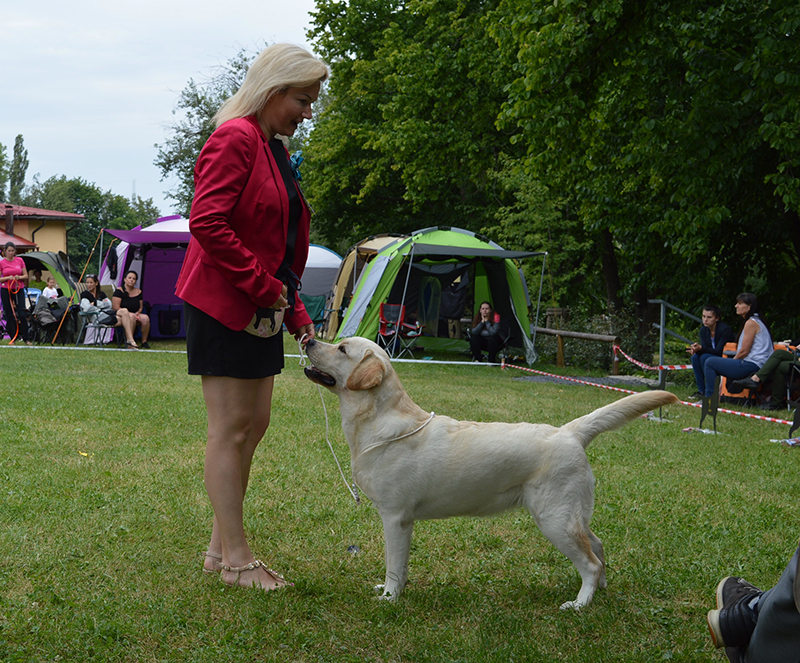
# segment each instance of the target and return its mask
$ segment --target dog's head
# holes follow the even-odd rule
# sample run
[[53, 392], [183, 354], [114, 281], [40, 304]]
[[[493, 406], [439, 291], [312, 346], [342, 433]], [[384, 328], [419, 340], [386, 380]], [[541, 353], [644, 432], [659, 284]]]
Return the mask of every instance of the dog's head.
[[312, 339], [305, 348], [313, 366], [305, 368], [305, 375], [313, 381], [332, 390], [341, 392], [344, 388], [350, 391], [360, 391], [372, 389], [380, 386], [391, 367], [388, 356], [383, 349], [373, 342], [359, 337], [347, 338], [336, 345], [322, 343]]

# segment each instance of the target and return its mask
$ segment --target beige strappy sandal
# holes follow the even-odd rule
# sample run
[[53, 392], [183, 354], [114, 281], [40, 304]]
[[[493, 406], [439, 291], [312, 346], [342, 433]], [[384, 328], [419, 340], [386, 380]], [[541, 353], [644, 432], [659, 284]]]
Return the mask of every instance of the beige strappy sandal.
[[204, 558], [209, 558], [214, 561], [215, 569], [208, 569], [203, 566], [202, 569], [203, 573], [214, 575], [219, 574], [223, 568], [222, 561], [222, 556], [214, 554], [209, 551], [205, 551], [201, 554]]
[[276, 587], [271, 589], [261, 588], [266, 591], [270, 591], [288, 586], [293, 586], [293, 583], [288, 582], [278, 573], [270, 569], [260, 560], [255, 561], [245, 565], [237, 567], [231, 567], [222, 563], [222, 571], [236, 572], [236, 577], [232, 583], [227, 582], [220, 576], [223, 582], [230, 586], [244, 586], [239, 584], [239, 580], [242, 573], [259, 568], [263, 568], [276, 582]]

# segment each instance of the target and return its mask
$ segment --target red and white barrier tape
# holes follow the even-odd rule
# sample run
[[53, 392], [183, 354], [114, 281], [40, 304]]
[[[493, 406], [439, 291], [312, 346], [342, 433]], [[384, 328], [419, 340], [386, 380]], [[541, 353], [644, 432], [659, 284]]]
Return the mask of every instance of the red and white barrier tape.
[[[639, 392], [577, 379], [565, 376], [544, 372], [507, 363], [503, 363], [501, 368], [512, 368], [523, 371], [585, 385], [592, 386], [628, 394], [634, 394]], [[777, 418], [731, 410], [723, 408], [718, 408], [717, 412], [721, 412], [753, 419], [771, 422], [788, 425], [792, 425], [793, 422]], [[678, 401], [682, 404], [692, 407], [700, 408], [702, 404], [700, 402]]]
[[630, 394], [635, 394], [635, 391], [600, 384], [569, 377], [549, 373], [519, 366], [513, 364], [503, 363], [501, 368], [514, 368], [523, 371], [559, 379], [586, 385], [593, 386], [609, 390]]
[[620, 347], [615, 345], [613, 349], [615, 353], [619, 352], [621, 354], [632, 363], [646, 370], [658, 371], [659, 370], [684, 370], [693, 368], [691, 364], [681, 365], [672, 365], [650, 366], [636, 360], [631, 357], [623, 351], [622, 351]]

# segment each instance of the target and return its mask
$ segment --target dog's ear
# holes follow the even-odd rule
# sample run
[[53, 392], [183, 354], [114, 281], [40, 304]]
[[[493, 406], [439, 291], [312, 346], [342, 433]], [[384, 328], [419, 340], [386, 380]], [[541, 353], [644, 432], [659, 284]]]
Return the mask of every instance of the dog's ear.
[[368, 351], [352, 372], [349, 377], [346, 384], [347, 389], [353, 391], [370, 389], [379, 386], [384, 378], [385, 370], [382, 361], [371, 352], [373, 351]]

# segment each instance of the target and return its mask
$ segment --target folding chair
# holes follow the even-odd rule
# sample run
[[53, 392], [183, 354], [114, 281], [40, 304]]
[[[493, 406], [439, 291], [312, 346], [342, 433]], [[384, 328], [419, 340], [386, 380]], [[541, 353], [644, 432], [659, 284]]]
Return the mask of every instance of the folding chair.
[[[405, 306], [384, 303], [380, 305], [379, 316], [380, 325], [378, 335], [378, 344], [385, 348], [392, 358], [400, 358], [406, 353], [413, 359], [413, 348], [422, 332], [423, 327], [418, 324], [412, 324], [405, 322]], [[395, 355], [399, 349], [399, 354]]]
[[306, 309], [306, 311], [311, 319], [317, 332], [321, 329], [326, 317], [327, 310], [325, 306], [327, 298], [325, 295], [313, 296], [300, 293], [300, 297]]
[[76, 343], [76, 347], [80, 346], [82, 342], [88, 345], [93, 345], [96, 347], [102, 347], [107, 343], [116, 340], [118, 347], [121, 347], [120, 333], [123, 329], [114, 325], [104, 324], [100, 322], [100, 317], [103, 312], [91, 311], [84, 311], [79, 309], [78, 314], [81, 321], [81, 326], [78, 332]]

